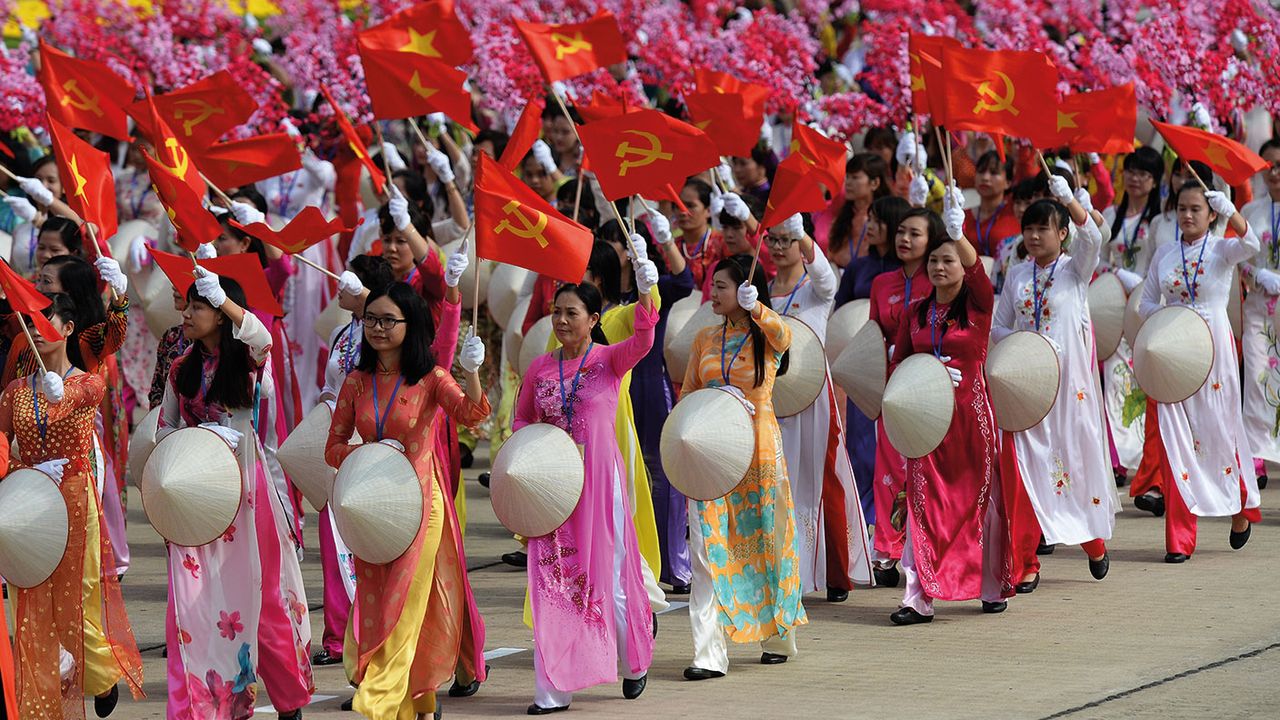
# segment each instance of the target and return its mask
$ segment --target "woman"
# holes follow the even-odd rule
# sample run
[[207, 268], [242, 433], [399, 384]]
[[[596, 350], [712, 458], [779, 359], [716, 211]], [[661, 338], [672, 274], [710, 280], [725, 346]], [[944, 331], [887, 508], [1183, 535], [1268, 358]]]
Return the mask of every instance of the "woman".
[[1262, 173], [1267, 193], [1245, 206], [1240, 212], [1260, 236], [1261, 250], [1252, 261], [1240, 266], [1251, 284], [1245, 300], [1242, 340], [1245, 422], [1255, 464], [1255, 471], [1260, 489], [1267, 485], [1264, 461], [1280, 462], [1280, 429], [1276, 421], [1280, 400], [1280, 348], [1277, 344], [1274, 311], [1280, 291], [1280, 139], [1272, 139], [1263, 144], [1258, 153], [1270, 164]]
[[484, 347], [479, 338], [469, 336], [459, 356], [467, 380], [465, 393], [434, 357], [428, 308], [414, 290], [401, 282], [370, 292], [362, 317], [365, 333], [356, 370], [343, 381], [326, 448], [326, 461], [336, 469], [357, 446], [347, 444], [355, 431], [369, 442], [380, 442], [407, 453], [423, 487], [424, 512], [417, 536], [407, 552], [391, 564], [375, 565], [357, 559], [357, 613], [363, 622], [351, 641], [356, 691], [353, 710], [374, 719], [411, 718], [437, 713], [435, 689], [453, 674], [463, 647], [464, 565], [453, 541], [459, 532], [445, 505], [451, 489], [435, 456], [433, 433], [437, 408], [471, 426], [488, 416], [490, 408], [476, 373], [484, 358]]
[[[157, 347], [155, 367], [148, 396], [149, 408], [157, 407], [162, 403], [171, 365], [186, 352], [190, 345], [183, 331], [183, 323], [179, 323], [165, 331], [159, 339]], [[186, 310], [186, 296], [173, 287], [171, 294], [174, 309], [180, 315]]]
[[[1166, 563], [1184, 563], [1196, 548], [1196, 517], [1233, 516], [1229, 543], [1234, 550], [1243, 547], [1249, 537], [1252, 523], [1260, 520], [1258, 491], [1241, 408], [1239, 369], [1234, 340], [1226, 312], [1229, 294], [1234, 291], [1232, 267], [1255, 256], [1261, 249], [1256, 235], [1223, 192], [1205, 191], [1197, 182], [1185, 183], [1175, 196], [1178, 223], [1176, 243], [1158, 248], [1148, 270], [1139, 310], [1145, 319], [1165, 305], [1186, 305], [1207, 320], [1212, 336], [1214, 355], [1209, 377], [1201, 389], [1181, 403], [1154, 403], [1164, 453], [1160, 467], [1166, 512], [1165, 519]], [[1226, 217], [1237, 237], [1222, 238], [1213, 229]]]
[[[826, 591], [828, 602], [844, 602], [854, 584], [871, 585], [870, 546], [848, 456], [844, 451], [844, 430], [835, 403], [835, 395], [829, 375], [815, 402], [799, 414], [779, 420], [796, 520], [802, 539], [800, 543], [801, 592]], [[765, 240], [779, 273], [769, 285], [771, 306], [779, 315], [794, 317], [809, 326], [823, 343], [837, 287], [836, 275], [811, 236], [812, 226], [805, 215], [795, 215], [769, 230]]]
[[751, 258], [736, 255], [718, 262], [713, 272], [712, 310], [724, 319], [720, 326], [702, 329], [695, 338], [681, 392], [683, 396], [705, 387], [723, 389], [743, 401], [753, 416], [756, 445], [753, 461], [742, 481], [724, 498], [707, 502], [689, 501], [690, 547], [694, 574], [689, 608], [694, 642], [694, 662], [684, 670], [685, 679], [693, 681], [722, 677], [729, 669], [725, 636], [737, 643], [761, 642], [761, 664], [778, 664], [797, 654], [795, 628], [808, 622], [803, 608], [797, 532], [781, 436], [772, 405], [773, 385], [791, 341], [791, 331], [780, 316], [757, 298], [769, 295], [763, 273], [757, 268], [748, 281]]
[[[616, 418], [621, 379], [650, 349], [658, 316], [651, 294], [659, 279], [653, 262], [639, 257], [634, 261], [638, 294], [634, 334], [611, 346], [600, 329], [602, 298], [591, 283], [565, 284], [555, 294], [552, 329], [562, 348], [535, 359], [524, 376], [513, 425], [517, 430], [531, 423], [551, 423], [564, 430], [582, 447], [586, 476], [582, 498], [565, 524], [549, 535], [528, 539], [530, 595], [534, 637], [535, 698], [526, 712], [537, 716], [568, 709], [574, 691], [613, 681], [621, 668], [624, 698], [636, 699], [644, 690], [653, 653], [654, 627], [642, 572], [640, 552], [631, 518], [633, 510], [624, 481], [626, 471], [617, 442]], [[632, 254], [644, 251], [633, 241]], [[578, 578], [573, 582], [558, 581], [562, 578]]]
[[869, 209], [874, 201], [891, 194], [888, 165], [882, 157], [873, 153], [858, 153], [850, 159], [846, 168], [846, 177], [844, 203], [832, 224], [826, 251], [828, 258], [839, 270], [846, 267], [856, 258], [867, 253], [867, 236], [870, 222]]
[[763, 206], [767, 201], [771, 188], [771, 181], [777, 165], [777, 159], [765, 140], [756, 143], [748, 156], [730, 158], [735, 185], [744, 193], [755, 197]]
[[949, 192], [946, 224], [929, 212], [928, 276], [932, 287], [928, 295], [911, 306], [899, 326], [890, 372], [913, 353], [929, 352], [946, 364], [955, 388], [954, 413], [945, 438], [929, 455], [906, 461], [906, 525], [902, 564], [906, 585], [902, 607], [890, 615], [891, 622], [900, 625], [932, 622], [934, 599], [960, 601], [981, 598], [983, 613], [1000, 613], [1008, 607], [1004, 598], [1012, 596], [1006, 522], [1003, 513], [997, 469], [997, 440], [983, 372], [989, 337], [994, 297], [991, 283], [978, 259], [978, 254], [963, 234], [962, 196], [953, 184]]
[[[92, 462], [94, 418], [107, 388], [101, 376], [75, 367], [68, 354], [68, 341], [75, 332], [76, 307], [68, 295], [54, 293], [46, 312], [55, 333], [54, 340], [33, 329], [34, 347], [48, 371], [14, 379], [0, 397], [0, 433], [9, 445], [15, 441], [22, 447], [23, 466], [33, 467], [55, 478], [68, 507], [69, 533], [64, 555], [49, 580], [29, 590], [10, 586], [8, 591], [17, 593], [15, 643], [22, 680], [19, 684], [20, 718], [84, 718], [83, 695], [95, 696], [95, 714], [105, 718], [119, 701], [117, 684], [123, 677], [135, 698], [141, 698], [142, 666], [114, 569], [102, 560], [112, 557], [111, 543], [103, 525], [101, 505], [94, 487]], [[59, 678], [64, 653], [74, 660], [65, 683]]]
[[966, 214], [964, 229], [965, 235], [980, 255], [1000, 260], [998, 256], [1001, 247], [1006, 245], [1006, 240], [1020, 232], [1019, 223], [1006, 196], [1012, 184], [1014, 176], [1014, 163], [1012, 157], [1004, 161], [996, 150], [989, 150], [980, 156], [976, 163], [975, 187], [979, 196], [979, 206]]
[[[1087, 295], [1099, 257], [1101, 234], [1081, 205], [1074, 198], [1066, 180], [1055, 175], [1048, 182], [1056, 200], [1038, 200], [1022, 216], [1022, 237], [1031, 261], [1015, 265], [1007, 279], [1005, 301], [998, 304], [991, 335], [997, 343], [1016, 331], [1033, 331], [1046, 338], [1057, 354], [1060, 372], [1056, 401], [1046, 417], [1030, 429], [1004, 434], [1001, 457], [1001, 481], [1011, 528], [1013, 575], [1018, 593], [1030, 593], [1038, 586], [1040, 565], [1036, 553], [1042, 534], [1045, 544], [1081, 544], [1089, 558], [1089, 569], [1095, 580], [1104, 578], [1110, 565], [1105, 543], [1112, 533], [1116, 508], [1113, 478], [1108, 471], [1105, 427], [1102, 420], [1100, 390]], [[1073, 221], [1076, 226], [1070, 256], [1062, 253]]]
[[701, 289], [704, 303], [709, 297], [712, 269], [724, 255], [723, 243], [719, 232], [712, 229], [710, 208], [713, 191], [712, 187], [702, 180], [689, 179], [680, 193], [680, 199], [687, 209], [678, 214], [676, 220], [680, 233], [677, 239], [678, 247], [683, 254], [691, 271], [696, 287]]
[[157, 443], [179, 428], [200, 426], [218, 434], [234, 450], [240, 467], [245, 501], [225, 535], [199, 548], [167, 544], [170, 584], [165, 627], [168, 674], [168, 717], [195, 720], [222, 711], [234, 718], [251, 717], [257, 695], [254, 680], [261, 677], [281, 718], [300, 718], [314, 688], [307, 653], [311, 635], [305, 592], [294, 544], [287, 498], [276, 491], [255, 426], [257, 403], [272, 348], [269, 331], [247, 307], [244, 292], [236, 281], [221, 278], [201, 268], [186, 295], [183, 330], [191, 346], [171, 369], [158, 421]]

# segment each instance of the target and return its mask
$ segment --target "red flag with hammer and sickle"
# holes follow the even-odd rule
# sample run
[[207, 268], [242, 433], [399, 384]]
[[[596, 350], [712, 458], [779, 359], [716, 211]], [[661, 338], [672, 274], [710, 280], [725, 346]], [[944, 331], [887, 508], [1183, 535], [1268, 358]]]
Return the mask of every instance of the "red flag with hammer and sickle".
[[1197, 160], [1206, 164], [1230, 186], [1237, 186], [1245, 183], [1255, 174], [1269, 167], [1270, 163], [1241, 143], [1211, 132], [1192, 127], [1178, 126], [1152, 120], [1152, 124], [1164, 138], [1167, 144], [1185, 161]]
[[40, 68], [38, 76], [45, 93], [48, 114], [69, 127], [93, 131], [124, 141], [129, 141], [127, 118], [122, 105], [132, 102], [137, 92], [135, 87], [102, 63], [74, 58], [41, 40], [39, 44], [40, 52]]
[[279, 231], [274, 230], [264, 222], [243, 225], [234, 220], [228, 221], [231, 225], [289, 254], [296, 254], [334, 235], [354, 230], [354, 227], [346, 227], [340, 218], [326, 219], [319, 207], [307, 205]]
[[132, 103], [125, 109], [148, 136], [153, 135], [149, 103], [153, 102], [156, 111], [182, 142], [196, 147], [214, 143], [230, 130], [248, 121], [259, 105], [227, 71], [222, 70], [177, 90]]
[[301, 169], [301, 157], [295, 140], [286, 133], [273, 133], [240, 140], [218, 143], [195, 154], [201, 169], [212, 183], [221, 188], [240, 187]]
[[66, 126], [49, 116], [48, 123], [55, 157], [63, 183], [67, 203], [84, 221], [92, 223], [97, 227], [97, 237], [104, 240], [114, 235], [117, 229], [116, 197], [109, 156], [78, 137]]
[[626, 48], [615, 16], [602, 10], [584, 23], [546, 24], [513, 20], [516, 28], [523, 37], [534, 59], [548, 82], [572, 78], [612, 64], [624, 63], [627, 59]]
[[577, 283], [583, 279], [594, 238], [590, 230], [564, 216], [522, 182], [485, 154], [481, 153], [475, 179], [475, 212], [476, 250], [478, 257], [519, 266], [564, 282]]
[[35, 327], [46, 340], [56, 341], [62, 338], [41, 311], [50, 305], [51, 300], [36, 289], [32, 283], [22, 277], [4, 260], [0, 258], [0, 288], [5, 294], [6, 298], [13, 309], [31, 318]]
[[768, 198], [765, 211], [760, 223], [763, 228], [768, 229], [782, 222], [794, 214], [804, 212], [815, 212], [825, 209], [832, 201], [823, 191], [821, 174], [800, 155], [794, 152], [783, 160], [777, 167]]
[[1037, 147], [1047, 148], [1067, 146], [1077, 152], [1095, 152], [1105, 154], [1120, 154], [1133, 152], [1137, 117], [1137, 108], [1134, 84], [1127, 84], [1099, 91], [1079, 93], [1066, 96], [1058, 103], [1055, 124], [1048, 127], [1044, 133], [1031, 138]]
[[400, 119], [441, 112], [473, 133], [479, 131], [471, 117], [471, 95], [462, 87], [467, 74], [442, 62], [419, 55], [394, 51], [372, 49], [361, 46], [359, 52], [374, 116], [380, 119]]
[[501, 166], [510, 172], [514, 172], [539, 136], [541, 131], [541, 115], [544, 105], [535, 99], [531, 99], [526, 105], [522, 112], [498, 161]]
[[334, 99], [326, 86], [322, 84], [320, 88], [322, 93], [334, 110], [335, 119], [350, 149], [368, 172], [376, 192], [383, 194], [387, 178], [372, 160], [367, 148], [356, 132], [354, 127], [343, 111]]
[[148, 139], [153, 145], [151, 159], [170, 176], [188, 187], [191, 193], [197, 197], [203, 197], [207, 191], [206, 184], [190, 153], [163, 118], [149, 96], [145, 102], [149, 110], [145, 127]]
[[192, 185], [175, 174], [172, 167], [156, 160], [144, 151], [144, 156], [155, 191], [177, 232], [178, 244], [187, 251], [194, 252], [201, 244], [212, 241], [222, 233], [222, 227], [216, 219], [203, 205], [204, 183], [197, 172], [189, 172], [199, 183], [200, 191], [196, 191]]
[[358, 44], [366, 48], [415, 54], [424, 58], [434, 59], [451, 66], [464, 65], [472, 60], [474, 49], [470, 39], [470, 32], [460, 21], [455, 12], [453, 0], [433, 0], [419, 3], [392, 15], [381, 23], [360, 32], [357, 37]]
[[931, 94], [942, 93], [942, 102], [948, 130], [971, 130], [1029, 138], [1056, 124], [1056, 98], [1057, 70], [1045, 53], [1026, 51], [991, 51], [948, 47], [944, 46], [942, 54], [942, 88], [930, 88]]
[[810, 167], [809, 172], [814, 174], [825, 187], [832, 198], [843, 197], [846, 175], [847, 149], [844, 144], [828, 138], [816, 130], [796, 120], [793, 125], [792, 139], [790, 149], [792, 155], [799, 155]]
[[[267, 279], [259, 258], [256, 253], [238, 253], [233, 255], [197, 260], [198, 265], [219, 276], [235, 280], [244, 291], [249, 306], [246, 310], [263, 312], [274, 317], [284, 316], [284, 312]], [[181, 295], [185, 296], [195, 279], [192, 259], [153, 249], [151, 253], [157, 265]]]
[[913, 113], [930, 114], [936, 125], [945, 124], [945, 113], [942, 101], [943, 90], [942, 67], [942, 55], [944, 46], [959, 50], [963, 47], [959, 41], [948, 37], [923, 35], [911, 32], [908, 38], [909, 71]]
[[645, 109], [581, 126], [578, 133], [606, 200], [613, 200], [636, 194], [670, 196], [672, 187], [682, 187], [687, 178], [719, 164], [720, 155], [715, 143], [703, 132], [695, 127], [657, 111]]
[[748, 117], [744, 108], [745, 98], [741, 93], [698, 92], [686, 94], [684, 100], [694, 127], [706, 133], [715, 143], [720, 154], [730, 156], [747, 157], [758, 142], [761, 124], [760, 120]]

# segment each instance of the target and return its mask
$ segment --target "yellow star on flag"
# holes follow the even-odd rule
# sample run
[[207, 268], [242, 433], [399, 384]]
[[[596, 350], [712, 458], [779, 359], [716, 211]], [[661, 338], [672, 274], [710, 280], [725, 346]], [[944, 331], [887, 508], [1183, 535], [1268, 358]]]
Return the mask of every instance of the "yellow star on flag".
[[1204, 153], [1211, 165], [1230, 170], [1232, 166], [1227, 156], [1226, 149], [1216, 144], [1210, 143], [1204, 149]]
[[78, 172], [78, 159], [73, 153], [69, 165], [75, 181], [75, 188], [73, 196], [83, 198], [85, 197], [84, 189], [87, 184], [87, 180]]
[[911, 88], [912, 92], [920, 92], [926, 90], [926, 83], [923, 75], [911, 75]]
[[703, 130], [705, 131], [707, 127], [711, 124], [710, 120], [699, 122], [694, 124], [699, 130]]
[[412, 91], [424, 99], [428, 98], [438, 92], [439, 89], [424, 87], [421, 81], [419, 73], [416, 70], [409, 83], [409, 86]]
[[409, 38], [409, 42], [399, 48], [400, 52], [411, 52], [430, 57], [439, 58], [443, 56], [434, 48], [434, 43], [437, 30], [432, 30], [425, 33], [420, 33], [412, 27], [408, 28]]
[[1075, 120], [1075, 118], [1080, 112], [1065, 113], [1061, 111], [1057, 111], [1057, 130], [1061, 131], [1066, 128], [1077, 128], [1079, 127]]

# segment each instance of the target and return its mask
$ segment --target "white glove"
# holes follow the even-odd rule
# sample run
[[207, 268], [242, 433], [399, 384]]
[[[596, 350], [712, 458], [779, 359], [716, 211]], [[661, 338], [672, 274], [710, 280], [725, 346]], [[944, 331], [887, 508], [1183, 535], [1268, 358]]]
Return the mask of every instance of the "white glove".
[[963, 193], [953, 179], [948, 189], [945, 191], [943, 201], [944, 209], [949, 208], [957, 208], [962, 210], [965, 202]]
[[643, 236], [637, 233], [633, 233], [629, 236], [630, 248], [633, 259], [640, 260], [648, 260], [647, 247]]
[[47, 401], [52, 404], [56, 404], [62, 401], [64, 397], [64, 386], [62, 377], [56, 373], [52, 372], [46, 372], [41, 378], [41, 391], [45, 396]]
[[434, 147], [428, 147], [426, 161], [441, 182], [447, 185], [455, 181], [455, 174], [451, 167], [450, 161], [447, 155]]
[[8, 204], [14, 215], [23, 221], [30, 223], [34, 221], [37, 216], [38, 212], [37, 208], [27, 199], [19, 196], [6, 196], [0, 198], [7, 204]]
[[1088, 155], [1088, 159], [1089, 167], [1091, 168], [1101, 163], [1101, 158], [1099, 154], [1095, 152], [1090, 152]]
[[657, 285], [659, 278], [658, 270], [654, 262], [645, 258], [641, 258], [633, 262], [634, 267], [637, 292], [642, 296], [647, 295]]
[[1074, 197], [1069, 184], [1066, 179], [1061, 176], [1054, 174], [1050, 174], [1048, 178], [1048, 188], [1055, 199], [1064, 204], [1069, 204]]
[[1091, 196], [1086, 188], [1080, 187], [1075, 192], [1074, 196], [1077, 202], [1083, 207], [1086, 212], [1091, 214], [1094, 210], [1092, 202]]
[[754, 404], [747, 399], [741, 389], [732, 385], [723, 385], [716, 388], [725, 392], [733, 396], [743, 403], [750, 415], [754, 416], [756, 411]]
[[43, 473], [49, 476], [54, 480], [56, 484], [60, 485], [64, 475], [65, 470], [65, 466], [69, 464], [69, 459], [54, 459], [34, 465], [32, 469]]
[[350, 271], [343, 271], [339, 277], [338, 282], [338, 289], [340, 293], [345, 293], [352, 296], [359, 296], [365, 289], [362, 283], [356, 274]]
[[198, 294], [206, 300], [213, 308], [219, 308], [227, 301], [227, 295], [220, 285], [219, 277], [202, 267], [197, 267], [195, 271], [196, 277], [195, 282]]
[[206, 422], [198, 426], [212, 431], [221, 437], [230, 447], [233, 451], [238, 449], [238, 445], [243, 437], [243, 433], [232, 428], [213, 422]]
[[914, 132], [906, 132], [900, 138], [896, 149], [895, 156], [897, 161], [900, 166], [909, 167], [917, 167], [916, 159], [921, 158], [920, 166], [924, 165], [925, 151], [918, 143]]
[[248, 225], [256, 223], [265, 223], [266, 219], [265, 215], [255, 207], [247, 203], [233, 200], [231, 203], [231, 211], [237, 222], [243, 225]]
[[1202, 103], [1198, 102], [1193, 104], [1190, 113], [1194, 123], [1205, 130], [1212, 130], [1213, 127], [1211, 115]]
[[281, 128], [285, 133], [296, 140], [300, 140], [302, 136], [300, 131], [295, 124], [288, 119], [281, 119]]
[[54, 199], [52, 192], [39, 180], [35, 178], [19, 177], [18, 181], [20, 188], [32, 199], [41, 206], [48, 206]]
[[406, 169], [407, 165], [395, 145], [384, 140], [381, 145], [381, 150], [383, 155], [386, 159], [386, 164], [393, 173]]
[[745, 282], [738, 287], [736, 299], [739, 305], [742, 309], [750, 313], [754, 310], [758, 300], [758, 291], [750, 282]]
[[388, 202], [389, 212], [397, 230], [404, 231], [411, 223], [408, 201], [403, 195], [394, 183], [388, 183], [387, 186], [390, 198]]
[[405, 448], [401, 442], [391, 438], [386, 438], [377, 442], [388, 446], [400, 452], [405, 452]]
[[715, 170], [723, 186], [727, 188], [734, 188], [734, 180], [731, 166], [726, 161], [722, 160]]
[[100, 256], [94, 263], [100, 276], [113, 290], [118, 295], [123, 295], [127, 292], [128, 282], [126, 276], [122, 271], [118, 262], [112, 258], [105, 256]]
[[[954, 388], [958, 386], [963, 380], [963, 373], [958, 369], [947, 365], [946, 367]], [[950, 362], [952, 360], [951, 356], [942, 356], [938, 359], [945, 364]]]
[[473, 329], [468, 334], [458, 354], [458, 361], [463, 370], [468, 373], [476, 372], [483, 363], [485, 358], [485, 347], [481, 339], [475, 336]]
[[212, 214], [218, 217], [226, 215], [229, 211], [227, 208], [217, 204], [212, 203], [205, 199], [202, 203], [202, 207]]
[[251, 31], [249, 32], [256, 31], [259, 27], [259, 23], [256, 17], [251, 12], [245, 11], [243, 19], [245, 29]]
[[267, 56], [272, 56], [272, 46], [270, 42], [263, 38], [258, 37], [252, 40], [251, 44], [255, 52], [260, 55]]
[[729, 192], [723, 195], [724, 210], [732, 217], [740, 222], [746, 222], [751, 213], [749, 208], [738, 193]]
[[464, 245], [447, 259], [445, 269], [445, 282], [448, 287], [457, 287], [463, 274], [469, 266], [469, 259]]
[[798, 213], [792, 215], [777, 225], [770, 229], [771, 233], [783, 238], [795, 240], [803, 239], [805, 235], [803, 220], [801, 215]]
[[535, 158], [544, 169], [548, 175], [554, 174], [558, 170], [558, 166], [553, 158], [551, 149], [547, 143], [542, 139], [538, 139], [533, 144], [531, 150]]
[[1128, 270], [1123, 268], [1116, 268], [1112, 271], [1120, 281], [1125, 290], [1126, 294], [1130, 293], [1143, 281], [1143, 277], [1137, 273]]
[[709, 207], [709, 212], [714, 223], [718, 224], [720, 216], [725, 207], [724, 196], [723, 192], [716, 188], [713, 191]]
[[964, 237], [963, 230], [965, 215], [963, 210], [959, 207], [953, 206], [943, 211], [942, 215], [944, 223], [948, 236], [954, 241], [958, 241]]
[[1255, 283], [1267, 294], [1275, 296], [1280, 294], [1280, 273], [1266, 269], [1258, 269], [1255, 274]]
[[446, 132], [447, 116], [442, 112], [435, 112], [427, 115], [426, 120], [428, 126], [439, 134], [443, 134]]
[[909, 192], [908, 197], [910, 205], [914, 207], [922, 207], [927, 203], [929, 194], [929, 184], [926, 178], [921, 174], [917, 174], [912, 180], [909, 186]]
[[655, 242], [660, 245], [664, 245], [672, 242], [673, 238], [669, 219], [661, 213], [650, 208], [647, 212], [647, 219], [650, 230]]
[[211, 259], [217, 257], [217, 253], [213, 242], [203, 243], [197, 247], [195, 254], [197, 259]]
[[1222, 218], [1229, 218], [1235, 215], [1237, 211], [1234, 205], [1225, 193], [1215, 190], [1211, 190], [1206, 193], [1206, 199], [1211, 208]]
[[150, 251], [149, 238], [142, 235], [138, 235], [131, 241], [129, 251], [129, 259], [131, 269], [136, 272], [141, 270], [148, 266], [150, 259]]

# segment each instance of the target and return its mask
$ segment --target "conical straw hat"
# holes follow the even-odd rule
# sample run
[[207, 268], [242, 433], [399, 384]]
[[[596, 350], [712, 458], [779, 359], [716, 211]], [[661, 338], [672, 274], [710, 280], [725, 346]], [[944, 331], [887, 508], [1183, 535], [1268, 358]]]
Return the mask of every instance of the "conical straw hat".
[[489, 312], [497, 325], [505, 330], [519, 300], [521, 291], [530, 273], [527, 269], [505, 263], [498, 263], [492, 269], [488, 283], [486, 301]]
[[569, 518], [581, 499], [585, 479], [583, 458], [576, 445], [567, 433], [554, 425], [539, 423], [526, 426], [512, 434], [502, 445], [493, 462], [490, 483], [491, 501], [495, 514], [504, 527], [526, 537], [540, 537], [554, 532]]
[[828, 363], [834, 363], [852, 339], [869, 319], [870, 311], [870, 299], [860, 298], [845, 304], [835, 311], [830, 317], [827, 324], [825, 348]]
[[506, 323], [504, 331], [504, 352], [507, 363], [513, 370], [518, 370], [520, 353], [523, 341], [522, 325], [531, 301], [531, 296], [526, 295], [518, 300]]
[[161, 407], [157, 406], [149, 411], [137, 425], [130, 435], [128, 450], [128, 466], [129, 474], [135, 486], [140, 486], [145, 465], [156, 443], [156, 437], [159, 416]]
[[1194, 310], [1184, 306], [1174, 305], [1164, 307], [1148, 317], [1137, 334], [1133, 355], [1133, 371], [1139, 385], [1148, 396], [1160, 403], [1178, 403], [1197, 393], [1207, 380], [1213, 365], [1215, 351], [1209, 326]]
[[174, 307], [172, 297], [173, 286], [165, 274], [154, 267], [140, 289], [144, 308], [144, 316], [150, 331], [154, 337], [159, 338], [170, 328], [183, 323], [182, 315]]
[[773, 403], [775, 415], [780, 419], [798, 414], [813, 405], [825, 387], [826, 379], [826, 356], [821, 342], [815, 332], [805, 323], [791, 316], [784, 316], [783, 320], [792, 329], [787, 373], [776, 378], [773, 390]]
[[691, 499], [709, 501], [724, 497], [742, 481], [750, 466], [755, 453], [756, 443], [752, 417], [741, 401], [724, 390], [704, 388], [685, 396], [677, 403], [665, 422], [661, 435], [660, 450], [664, 469], [672, 486]]
[[413, 466], [405, 454], [386, 444], [370, 443], [359, 447], [349, 454], [337, 472], [329, 505], [340, 534], [357, 558], [369, 563], [384, 564], [397, 560], [410, 546], [420, 530], [424, 509], [422, 487]]
[[60, 563], [68, 543], [69, 521], [67, 505], [55, 481], [45, 473], [25, 468], [12, 472], [0, 482], [0, 574], [8, 584], [24, 589], [35, 587], [48, 579]]
[[244, 493], [242, 473], [236, 455], [219, 435], [206, 428], [190, 427], [174, 431], [157, 443], [144, 467], [141, 488], [144, 512], [155, 530], [168, 541], [177, 545], [191, 547], [204, 545], [222, 536], [232, 524], [239, 510]]
[[[723, 321], [714, 312], [711, 301], [701, 304], [671, 341], [664, 341], [664, 356], [669, 376], [675, 382], [682, 382], [686, 372], [695, 339], [700, 331]], [[672, 334], [668, 328], [667, 334], [670, 338]]]
[[[694, 292], [674, 303], [668, 310], [663, 341], [664, 361], [677, 336], [695, 314], [702, 304], [700, 293]], [[673, 379], [679, 382], [681, 378], [677, 378], [672, 374]]]
[[525, 375], [533, 361], [542, 355], [547, 353], [547, 347], [553, 335], [552, 319], [549, 315], [541, 318], [531, 327], [521, 342], [519, 357], [519, 372], [521, 376]]
[[317, 511], [321, 510], [328, 504], [336, 472], [325, 460], [324, 456], [332, 415], [327, 403], [321, 402], [309, 412], [278, 448], [277, 458], [292, 482]]
[[[461, 304], [463, 309], [471, 309], [476, 290], [475, 285], [479, 282], [479, 297], [488, 299], [488, 290], [493, 262], [485, 260], [477, 260], [474, 254], [475, 243], [473, 239], [468, 245], [468, 253], [471, 260], [467, 268], [460, 279], [458, 287], [461, 297]], [[457, 251], [462, 243], [462, 239], [446, 244], [442, 249], [446, 259]]]
[[847, 345], [831, 368], [832, 380], [849, 395], [851, 401], [871, 420], [881, 416], [881, 403], [887, 379], [887, 349], [880, 326], [873, 322], [867, 322]]
[[351, 312], [340, 308], [339, 298], [335, 296], [320, 314], [316, 318], [313, 324], [313, 328], [323, 344], [328, 344], [335, 329], [347, 325], [351, 320], [353, 316]]
[[1123, 330], [1123, 336], [1131, 348], [1134, 346], [1138, 332], [1144, 322], [1139, 311], [1141, 297], [1145, 283], [1143, 280], [1129, 294], [1124, 313]]
[[1127, 301], [1122, 284], [1114, 273], [1101, 273], [1091, 284], [1088, 291], [1088, 300], [1098, 359], [1102, 361], [1109, 359], [1115, 352], [1124, 333], [1124, 318]]
[[1059, 389], [1060, 369], [1057, 353], [1044, 337], [1032, 331], [1017, 331], [998, 342], [988, 355], [985, 367], [988, 390], [994, 411], [997, 426], [1004, 430], [1017, 432], [1039, 425], [1055, 404]]
[[929, 454], [943, 441], [950, 427], [955, 405], [954, 389], [947, 368], [931, 354], [919, 353], [910, 356], [897, 367], [887, 382], [882, 402], [882, 420], [887, 435], [893, 447], [906, 458], [918, 458]]
[[1238, 267], [1233, 267], [1227, 306], [1227, 316], [1232, 329], [1233, 336], [1238, 340], [1242, 338], [1242, 297]]

